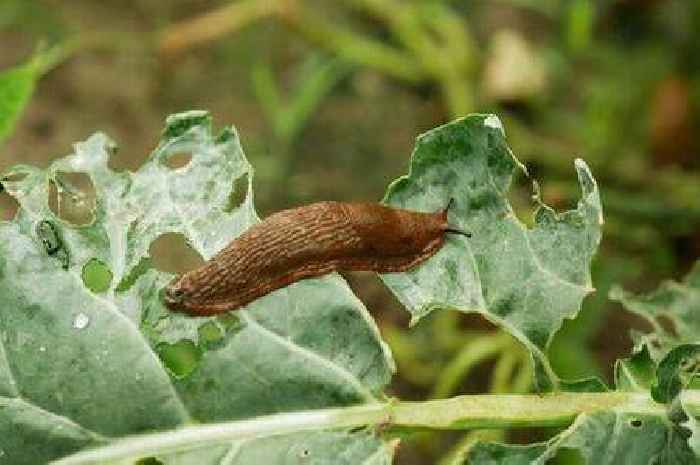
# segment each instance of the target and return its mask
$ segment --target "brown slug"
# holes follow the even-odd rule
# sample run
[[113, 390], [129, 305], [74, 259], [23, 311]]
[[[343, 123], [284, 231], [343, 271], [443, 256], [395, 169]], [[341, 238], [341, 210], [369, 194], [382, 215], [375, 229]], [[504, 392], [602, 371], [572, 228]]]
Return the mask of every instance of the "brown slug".
[[304, 278], [315, 277], [335, 271], [363, 270], [384, 273], [405, 271], [428, 259], [442, 247], [446, 233], [460, 234], [469, 237], [468, 233], [451, 228], [446, 220], [452, 199], [446, 209], [433, 213], [422, 213], [371, 203], [321, 202], [279, 212], [248, 229], [202, 266], [177, 278], [166, 287], [163, 300], [171, 310], [179, 311], [195, 316], [206, 316], [237, 309], [264, 295]]

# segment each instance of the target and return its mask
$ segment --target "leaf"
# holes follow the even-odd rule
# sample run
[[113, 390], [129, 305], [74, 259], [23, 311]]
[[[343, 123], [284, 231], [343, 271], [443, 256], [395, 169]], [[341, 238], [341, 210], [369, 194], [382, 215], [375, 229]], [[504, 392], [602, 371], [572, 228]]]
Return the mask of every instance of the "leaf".
[[32, 60], [27, 63], [0, 72], [0, 144], [9, 136], [34, 90], [36, 82], [39, 78], [41, 69], [37, 64], [36, 60]]
[[449, 216], [453, 227], [471, 232], [471, 239], [449, 235], [446, 245], [424, 265], [406, 273], [386, 274], [381, 277], [411, 314], [414, 322], [437, 308], [479, 313], [517, 337], [531, 351], [536, 367], [538, 387], [544, 389], [556, 386], [557, 380], [549, 365], [545, 353], [554, 333], [560, 328], [564, 319], [575, 317], [585, 296], [591, 292], [590, 263], [600, 240], [602, 220], [602, 209], [596, 184], [584, 162], [577, 159], [576, 166], [583, 195], [576, 209], [559, 214], [540, 202], [534, 218], [535, 226], [529, 229], [519, 221], [508, 201], [507, 194], [514, 173], [525, 169], [508, 148], [500, 121], [493, 115], [472, 115], [427, 132], [419, 137], [412, 156], [409, 174], [392, 182], [384, 200], [388, 204], [431, 213], [444, 208], [452, 197], [456, 202]]
[[[173, 277], [148, 267], [148, 245], [163, 233], [181, 232], [191, 246], [207, 259], [258, 219], [252, 205], [252, 170], [244, 156], [236, 132], [231, 128], [214, 137], [208, 113], [196, 111], [170, 116], [160, 144], [139, 171], [116, 173], [107, 166], [116, 147], [101, 133], [75, 146], [75, 153], [52, 163], [47, 171], [27, 166], [14, 166], [3, 178], [3, 186], [21, 205], [14, 221], [0, 223], [0, 445], [0, 462], [16, 465], [44, 463], [92, 446], [100, 463], [115, 463], [101, 455], [125, 436], [163, 430], [179, 430], [187, 424], [250, 418], [257, 415], [297, 411], [328, 407], [377, 403], [394, 367], [391, 357], [366, 309], [337, 275], [300, 282], [263, 298], [236, 314], [215, 318], [191, 318], [166, 312], [159, 298], [160, 289]], [[363, 432], [336, 431], [299, 433], [279, 430], [281, 424], [262, 431], [254, 442], [213, 444], [208, 436], [193, 438], [174, 464], [217, 464], [227, 454], [231, 464], [248, 457], [282, 457], [291, 446], [307, 442], [327, 454], [374, 463], [388, 463], [391, 452], [384, 443]], [[59, 172], [87, 173], [96, 193], [93, 223], [79, 227], [58, 218], [48, 206], [49, 184], [53, 181], [59, 190], [72, 188], [57, 181]], [[241, 205], [229, 205], [234, 181], [247, 175], [247, 195]], [[182, 168], [170, 169], [165, 162], [171, 155], [190, 152], [192, 161]], [[172, 455], [161, 445], [147, 443], [143, 453]], [[95, 262], [101, 264], [99, 286], [94, 286]], [[264, 438], [278, 436], [274, 447]]]
[[[683, 282], [665, 281], [657, 290], [646, 295], [634, 295], [625, 291], [619, 287], [614, 288], [610, 294], [610, 298], [619, 302], [628, 310], [642, 317], [652, 324], [661, 345], [661, 354], [678, 344], [685, 343], [700, 342], [700, 297], [700, 261], [698, 261]], [[659, 320], [667, 317], [673, 325], [673, 330], [669, 331]]]
[[[700, 284], [700, 261], [698, 261], [682, 283], [667, 280], [655, 291], [646, 295], [636, 296], [617, 287], [611, 291], [611, 299], [621, 302], [628, 310], [641, 316], [651, 323], [654, 329], [653, 333], [640, 336], [640, 344], [644, 344], [657, 366], [655, 379], [651, 393], [657, 402], [669, 403], [679, 394], [684, 385], [690, 383], [693, 378], [697, 378], [700, 361]], [[672, 324], [672, 329], [663, 324], [663, 318]]]
[[[479, 443], [471, 450], [465, 463], [470, 465], [503, 464], [515, 465], [528, 464], [545, 464], [563, 450], [572, 449], [578, 452], [586, 465], [650, 464], [657, 465], [694, 465], [700, 462], [700, 428], [690, 409], [681, 402], [680, 392], [689, 379], [683, 380], [681, 375], [690, 370], [690, 377], [695, 373], [700, 344], [678, 342], [698, 337], [693, 331], [697, 322], [697, 291], [700, 266], [696, 265], [683, 284], [668, 282], [663, 284], [659, 290], [646, 296], [636, 297], [616, 289], [613, 293], [614, 298], [621, 301], [631, 310], [650, 320], [661, 336], [654, 334], [641, 337], [630, 358], [618, 361], [615, 366], [616, 390], [639, 394], [639, 402], [631, 402], [614, 410], [580, 415], [570, 427], [547, 442], [522, 446]], [[660, 315], [669, 318], [676, 326], [677, 332], [669, 332], [656, 320]], [[664, 350], [653, 349], [661, 340]], [[650, 394], [658, 404], [648, 402]]]
[[75, 43], [58, 45], [48, 49], [41, 48], [25, 63], [0, 72], [0, 146], [9, 135], [10, 135], [35, 89], [37, 81], [48, 71], [68, 57], [75, 49]]
[[[689, 377], [697, 376], [698, 368], [698, 360], [700, 360], [700, 344], [682, 344], [673, 348], [658, 365], [656, 374], [657, 382], [652, 388], [652, 397], [658, 402], [668, 403], [674, 400], [680, 393], [684, 385], [680, 375], [682, 371], [690, 371]], [[686, 370], [686, 365], [689, 370]]]
[[615, 381], [617, 389], [625, 391], [645, 391], [650, 390], [655, 378], [656, 365], [652, 359], [648, 348], [646, 344], [641, 344], [643, 346], [635, 348], [632, 356], [627, 359], [618, 360], [615, 365]]
[[578, 452], [586, 465], [634, 465], [638, 464], [671, 465], [697, 465], [698, 458], [688, 444], [689, 431], [686, 427], [676, 424], [669, 425], [662, 416], [621, 411], [613, 411], [587, 415], [581, 415], [571, 427], [548, 442], [524, 446], [487, 443], [479, 443], [469, 453], [464, 465], [544, 465], [562, 451], [573, 449]]
[[[391, 465], [394, 451], [370, 433], [315, 432], [315, 433], [292, 434], [281, 437], [270, 437], [256, 440], [244, 441], [211, 451], [216, 460], [211, 463], [224, 463], [228, 465], [266, 464], [281, 464], [294, 463], [323, 465], [331, 463], [339, 465]], [[202, 463], [201, 450], [194, 454], [182, 453], [162, 457], [163, 462], [169, 465], [197, 465]]]

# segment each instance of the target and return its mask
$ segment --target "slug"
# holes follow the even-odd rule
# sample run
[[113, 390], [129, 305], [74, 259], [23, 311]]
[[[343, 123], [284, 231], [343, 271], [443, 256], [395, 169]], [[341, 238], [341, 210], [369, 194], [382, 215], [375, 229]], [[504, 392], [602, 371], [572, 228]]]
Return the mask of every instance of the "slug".
[[238, 309], [264, 295], [302, 279], [319, 276], [335, 271], [363, 270], [384, 273], [405, 271], [425, 261], [438, 251], [444, 243], [446, 233], [460, 234], [469, 237], [468, 233], [449, 227], [447, 213], [454, 200], [450, 200], [446, 209], [433, 213], [422, 213], [371, 203], [320, 202], [276, 213], [248, 229], [202, 266], [175, 279], [165, 289], [163, 299], [168, 308], [195, 316], [207, 316]]

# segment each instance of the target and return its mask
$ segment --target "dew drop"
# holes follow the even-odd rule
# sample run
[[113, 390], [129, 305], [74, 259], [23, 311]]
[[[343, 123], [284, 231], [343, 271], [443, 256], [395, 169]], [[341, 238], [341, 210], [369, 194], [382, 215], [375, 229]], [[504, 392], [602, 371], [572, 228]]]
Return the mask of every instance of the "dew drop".
[[83, 329], [87, 327], [89, 323], [89, 318], [86, 314], [82, 313], [78, 313], [80, 314], [77, 314], [73, 322], [73, 327], [76, 329]]
[[40, 346], [39, 349], [40, 352], [44, 352], [46, 351], [46, 347], [44, 346]]

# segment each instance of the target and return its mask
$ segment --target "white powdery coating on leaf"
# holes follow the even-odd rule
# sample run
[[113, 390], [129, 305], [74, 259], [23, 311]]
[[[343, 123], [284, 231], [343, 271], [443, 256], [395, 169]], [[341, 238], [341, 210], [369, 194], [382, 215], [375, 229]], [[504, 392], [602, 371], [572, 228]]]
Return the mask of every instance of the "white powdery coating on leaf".
[[501, 120], [495, 115], [489, 115], [484, 121], [484, 125], [495, 129], [499, 129], [501, 132], [505, 134], [505, 133]]
[[[282, 291], [244, 311], [251, 320], [231, 318], [227, 326], [171, 313], [163, 308], [159, 293], [171, 276], [141, 265], [152, 241], [164, 233], [179, 232], [206, 258], [214, 254], [236, 235], [258, 220], [252, 204], [252, 167], [247, 163], [234, 128], [214, 136], [205, 112], [174, 115], [159, 146], [137, 172], [113, 172], [108, 165], [114, 143], [100, 133], [77, 145], [74, 154], [54, 162], [47, 170], [24, 166], [13, 168], [25, 177], [2, 185], [20, 203], [21, 213], [12, 221], [0, 223], [0, 269], [0, 306], [18, 309], [0, 319], [0, 394], [12, 397], [22, 394], [30, 408], [47, 393], [58, 402], [45, 408], [50, 415], [31, 416], [0, 438], [3, 461], [25, 465], [25, 449], [14, 446], [19, 442], [30, 445], [42, 464], [54, 458], [64, 425], [56, 420], [64, 417], [88, 432], [71, 441], [70, 451], [86, 447], [90, 441], [111, 447], [122, 437], [141, 432], [175, 430], [194, 422], [211, 422], [297, 409], [314, 409], [344, 405], [364, 399], [378, 409], [378, 395], [389, 380], [394, 367], [391, 355], [369, 313], [339, 277], [327, 277]], [[97, 198], [93, 223], [77, 228], [56, 221], [62, 244], [70, 253], [70, 268], [64, 271], [38, 240], [34, 229], [38, 221], [53, 217], [47, 202], [49, 181], [60, 172], [80, 172], [89, 176]], [[187, 339], [207, 354], [187, 378], [169, 379], [168, 362], [158, 356], [161, 346]], [[86, 288], [81, 275], [84, 263], [96, 258], [109, 267], [113, 277], [111, 288], [97, 295]], [[193, 157], [185, 170], [172, 170], [166, 162], [175, 153], [189, 153]], [[347, 436], [376, 455], [382, 443], [347, 432]], [[218, 454], [202, 454], [188, 464], [219, 465]], [[295, 394], [269, 395], [266, 386], [296, 386]], [[310, 417], [300, 416], [289, 425], [288, 433], [302, 432]], [[218, 329], [219, 336], [200, 341], [201, 333], [214, 323]], [[241, 187], [246, 198], [233, 206], [230, 192]], [[39, 431], [51, 440], [41, 444], [31, 443]], [[35, 323], [45, 318], [55, 323], [44, 328]], [[47, 372], [61, 373], [60, 377], [34, 375]], [[149, 449], [144, 455], [157, 455], [162, 451]], [[245, 176], [248, 183], [233, 183]], [[122, 399], [116, 404], [104, 400]], [[279, 428], [279, 421], [267, 427]]]

